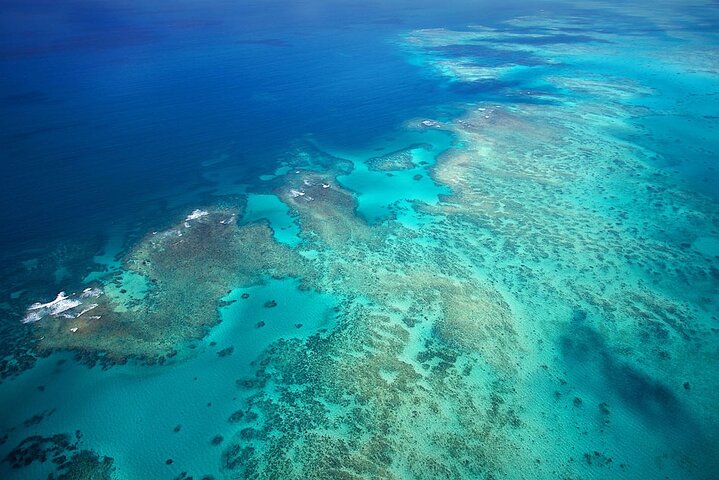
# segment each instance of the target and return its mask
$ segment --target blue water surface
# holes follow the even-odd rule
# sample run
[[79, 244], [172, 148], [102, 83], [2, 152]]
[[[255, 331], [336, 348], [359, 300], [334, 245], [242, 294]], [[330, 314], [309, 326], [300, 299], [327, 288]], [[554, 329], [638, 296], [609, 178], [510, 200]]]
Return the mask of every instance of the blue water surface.
[[150, 194], [155, 198], [171, 188], [196, 185], [200, 163], [228, 150], [249, 175], [272, 172], [274, 156], [292, 140], [309, 133], [345, 144], [361, 143], [436, 105], [459, 98], [436, 82], [426, 82], [426, 73], [402, 60], [398, 51], [387, 44], [398, 32], [421, 26], [467, 24], [467, 14], [488, 22], [502, 17], [511, 7], [486, 9], [467, 4], [456, 9], [438, 10], [429, 2], [356, 3], [350, 2], [213, 2], [75, 2], [7, 1], [2, 3], [0, 41], [0, 204], [6, 216], [0, 241], [7, 247], [17, 248], [22, 241], [53, 238], [98, 229], [129, 210], [141, 208]]

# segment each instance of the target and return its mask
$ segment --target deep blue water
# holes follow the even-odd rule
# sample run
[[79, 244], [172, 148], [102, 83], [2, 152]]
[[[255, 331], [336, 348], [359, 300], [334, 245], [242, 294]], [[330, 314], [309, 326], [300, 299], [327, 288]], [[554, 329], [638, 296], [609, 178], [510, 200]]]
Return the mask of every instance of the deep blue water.
[[[165, 3], [161, 2], [8, 1], [1, 3], [0, 28], [0, 203], [5, 219], [0, 239], [6, 253], [29, 240], [46, 239], [95, 229], [131, 209], [141, 208], [146, 195], [197, 183], [199, 164], [223, 151], [235, 151], [233, 160], [256, 172], [272, 171], [276, 155], [291, 141], [307, 133], [344, 145], [365, 143], [409, 118], [431, 111], [434, 106], [474, 98], [501, 99], [503, 90], [532, 80], [449, 86], [436, 79], [427, 82], [428, 73], [404, 61], [397, 49], [389, 44], [399, 33], [422, 27], [464, 28], [472, 23], [490, 25], [519, 14], [587, 12], [582, 5], [550, 2], [504, 2], [500, 7], [486, 2], [459, 2], [450, 8], [438, 8], [434, 2], [232, 2], [226, 1]], [[507, 56], [487, 46], [472, 46], [474, 55], [487, 65], [510, 61], [532, 66], [537, 60], [517, 53]], [[629, 16], [614, 19], [618, 30], [639, 35], [656, 28], [645, 20]], [[565, 34], [552, 39], [557, 43], [586, 41], [585, 37]], [[712, 28], [717, 19], [709, 17], [704, 28]]]
[[426, 74], [406, 62], [387, 44], [398, 31], [423, 26], [467, 24], [467, 13], [486, 22], [501, 18], [507, 8], [489, 11], [472, 6], [438, 13], [429, 2], [366, 3], [294, 2], [186, 2], [169, 5], [161, 2], [81, 2], [5, 1], [2, 5], [0, 36], [0, 170], [0, 205], [5, 213], [2, 244], [82, 232], [86, 234], [131, 209], [138, 209], [147, 195], [198, 181], [198, 165], [227, 148], [237, 153], [234, 160], [260, 172], [272, 171], [275, 155], [292, 140], [309, 133], [341, 143], [363, 142], [436, 105], [459, 98], [456, 93], [426, 79]]

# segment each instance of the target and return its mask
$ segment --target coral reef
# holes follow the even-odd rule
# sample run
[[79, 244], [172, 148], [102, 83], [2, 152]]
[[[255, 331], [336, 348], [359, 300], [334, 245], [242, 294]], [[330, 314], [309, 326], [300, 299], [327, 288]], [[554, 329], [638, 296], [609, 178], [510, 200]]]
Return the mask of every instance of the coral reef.
[[3, 352], [0, 361], [0, 382], [15, 377], [35, 365], [37, 340], [30, 325], [21, 323], [28, 305], [50, 290], [63, 288], [68, 285], [72, 288], [82, 288], [77, 280], [93, 269], [93, 264], [88, 264], [87, 253], [97, 250], [101, 245], [101, 239], [88, 236], [84, 242], [69, 243], [55, 242], [40, 248], [33, 248], [11, 256], [9, 251], [3, 251], [0, 260], [4, 266], [3, 275], [3, 292], [8, 294], [0, 302], [0, 314], [4, 320], [0, 322], [0, 351]]
[[[690, 194], [673, 177], [652, 165], [648, 152], [632, 147], [610, 130], [618, 121], [631, 132], [636, 116], [647, 112], [630, 103], [650, 92], [629, 79], [563, 78], [547, 79], [574, 95], [572, 109], [560, 104], [557, 87], [535, 92], [531, 101], [503, 106], [484, 104], [468, 106], [466, 114], [450, 123], [427, 121], [453, 131], [460, 146], [443, 152], [430, 172], [434, 180], [452, 189], [437, 205], [415, 202], [411, 213], [423, 227], [418, 231], [391, 220], [369, 226], [358, 216], [354, 193], [344, 188], [337, 172], [292, 169], [275, 191], [299, 219], [303, 246], [321, 269], [308, 284], [343, 298], [337, 327], [325, 335], [278, 342], [257, 361], [257, 376], [237, 383], [249, 397], [244, 415], [232, 415], [238, 431], [224, 449], [223, 464], [232, 478], [474, 478], [581, 477], [588, 467], [597, 475], [669, 471], [698, 476], [713, 469], [706, 445], [717, 445], [716, 435], [700, 423], [717, 424], [716, 414], [702, 398], [685, 396], [684, 379], [701, 370], [701, 358], [715, 358], [711, 310], [718, 300], [712, 279], [717, 260], [690, 246], [699, 231], [716, 233], [719, 222], [711, 198]], [[455, 57], [472, 55], [472, 48], [437, 48], [486, 38], [491, 32], [420, 31], [409, 39], [441, 71], [464, 83], [510, 70], [505, 64], [482, 70]], [[633, 437], [640, 425], [654, 432], [650, 456], [615, 444], [599, 449], [609, 435]], [[553, 64], [560, 39], [544, 38], [531, 53], [514, 57], [530, 66]], [[371, 169], [402, 170], [406, 149], [368, 162]], [[667, 455], [664, 466], [642, 463], [652, 455]], [[683, 362], [668, 362], [676, 354]]]
[[112, 458], [100, 455], [92, 450], [79, 448], [80, 432], [76, 432], [74, 441], [70, 434], [58, 434], [47, 437], [37, 435], [28, 437], [19, 444], [2, 460], [11, 464], [13, 469], [22, 469], [36, 462], [44, 463], [49, 460], [58, 467], [47, 476], [48, 480], [112, 480], [114, 469]]
[[297, 170], [288, 174], [284, 184], [277, 189], [277, 196], [299, 215], [301, 224], [301, 236], [310, 241], [317, 240], [334, 247], [340, 248], [343, 243], [356, 239], [367, 241], [378, 236], [372, 231], [364, 221], [355, 215], [356, 205], [356, 200], [351, 192], [341, 187], [336, 180], [334, 172], [323, 173], [301, 170]]
[[415, 168], [416, 166], [414, 162], [412, 151], [419, 148], [427, 150], [431, 149], [432, 145], [414, 145], [409, 147], [385, 154], [385, 155], [373, 157], [367, 160], [366, 163], [369, 169], [375, 171], [390, 171], [409, 170]]
[[31, 306], [28, 316], [38, 311], [43, 314], [34, 320], [39, 350], [68, 349], [105, 353], [103, 357], [118, 360], [129, 357], [139, 357], [161, 362], [189, 340], [203, 337], [209, 328], [218, 323], [220, 298], [231, 288], [261, 283], [265, 277], [301, 276], [305, 269], [304, 260], [288, 248], [276, 243], [268, 226], [261, 223], [240, 226], [236, 224], [237, 211], [217, 207], [209, 210], [195, 210], [180, 223], [167, 230], [149, 234], [133, 248], [123, 261], [124, 270], [117, 273], [111, 283], [99, 286], [56, 301], [69, 303], [60, 308]]
[[[347, 158], [301, 141], [284, 158], [283, 170], [256, 189], [281, 199], [299, 226], [299, 242], [291, 248], [274, 240], [270, 221], [236, 225], [241, 212], [228, 206], [194, 210], [175, 226], [146, 236], [134, 246], [111, 281], [31, 306], [25, 318], [35, 328], [39, 350], [73, 349], [119, 361], [131, 355], [164, 364], [189, 340], [200, 338], [219, 321], [218, 308], [231, 303], [221, 300], [232, 289], [259, 284], [269, 277], [300, 277], [300, 286], [337, 297], [337, 323], [304, 336], [277, 339], [253, 362], [254, 375], [233, 379], [239, 401], [220, 416], [224, 429], [201, 438], [218, 452], [227, 478], [350, 479], [693, 477], [715, 472], [718, 416], [715, 401], [719, 380], [706, 374], [706, 365], [717, 361], [717, 301], [719, 213], [714, 200], [695, 191], [657, 163], [657, 155], [633, 140], [647, 135], [638, 119], [667, 112], [640, 105], [653, 92], [633, 79], [598, 72], [547, 76], [545, 66], [567, 64], [578, 55], [609, 56], [617, 39], [602, 31], [560, 35], [551, 21], [536, 26], [524, 18], [516, 23], [536, 33], [513, 34], [478, 26], [459, 32], [437, 29], [416, 31], [402, 39], [405, 48], [463, 92], [481, 91], [487, 82], [498, 82], [506, 104], [479, 102], [465, 105], [465, 113], [454, 119], [414, 121], [407, 144]], [[376, 193], [373, 201], [392, 214], [370, 224], [358, 212], [363, 182], [349, 182], [360, 167], [385, 180], [408, 179], [412, 187], [434, 182], [447, 191], [435, 203]], [[33, 438], [8, 459], [13, 465], [48, 457], [45, 438]], [[415, 142], [418, 134], [449, 130], [457, 141], [447, 150]], [[283, 298], [253, 294], [268, 315], [287, 306]], [[227, 365], [236, 360], [241, 348], [227, 346], [209, 356]], [[516, 92], [516, 72], [532, 71], [533, 88]], [[272, 331], [274, 322], [251, 318], [252, 333]], [[84, 454], [77, 465], [106, 465], [106, 461]], [[435, 156], [433, 163], [414, 162], [417, 151]], [[65, 448], [69, 441], [60, 436], [53, 444]], [[666, 54], [655, 52], [657, 61], [670, 62]]]
[[474, 277], [451, 251], [416, 243], [416, 234], [395, 223], [369, 226], [356, 215], [354, 196], [339, 184], [335, 175], [299, 170], [286, 175], [286, 182], [277, 192], [298, 217], [306, 243], [299, 249], [314, 250], [316, 262], [324, 267], [306, 282], [312, 287], [346, 299], [339, 309], [340, 325], [331, 331], [302, 340], [279, 340], [256, 362], [259, 368], [255, 378], [238, 381], [238, 387], [250, 395], [246, 409], [235, 412], [228, 420], [239, 428], [224, 450], [223, 465], [232, 478], [429, 478], [452, 477], [492, 478], [505, 468], [505, 459], [517, 444], [513, 436], [521, 426], [515, 407], [505, 396], [518, 365], [523, 342], [515, 330], [509, 305], [498, 291]]

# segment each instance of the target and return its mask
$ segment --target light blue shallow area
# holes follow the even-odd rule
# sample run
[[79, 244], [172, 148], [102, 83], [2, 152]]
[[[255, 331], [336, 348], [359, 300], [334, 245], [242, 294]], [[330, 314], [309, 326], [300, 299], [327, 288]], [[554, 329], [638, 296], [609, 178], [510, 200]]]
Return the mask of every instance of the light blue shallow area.
[[248, 196], [248, 200], [245, 214], [241, 223], [249, 223], [260, 220], [264, 220], [268, 221], [274, 233], [274, 237], [278, 242], [286, 244], [293, 247], [299, 244], [301, 240], [298, 235], [299, 233], [299, 227], [291, 215], [288, 207], [283, 203], [275, 195], [267, 195], [253, 194]]
[[[418, 168], [392, 173], [391, 177], [385, 172], [369, 171], [364, 163], [355, 163], [355, 170], [349, 175], [337, 178], [342, 185], [358, 193], [358, 213], [370, 223], [376, 223], [390, 216], [389, 207], [398, 202], [420, 201], [432, 204], [438, 202], [438, 195], [450, 193], [447, 188], [436, 184], [427, 175], [426, 169]], [[416, 180], [412, 177], [418, 174], [423, 176], [420, 180]]]
[[[374, 224], [393, 217], [393, 210], [406, 211], [414, 201], [436, 204], [440, 195], [450, 194], [450, 190], [445, 186], [436, 184], [430, 176], [431, 168], [435, 163], [438, 156], [452, 145], [452, 136], [447, 132], [432, 127], [427, 129], [410, 131], [389, 138], [371, 150], [333, 151], [338, 156], [352, 160], [354, 165], [352, 172], [337, 178], [341, 185], [357, 193], [357, 213], [369, 223]], [[370, 170], [365, 162], [373, 157], [413, 146], [422, 145], [411, 149], [413, 163], [417, 166], [408, 170], [380, 171]], [[396, 219], [404, 223], [402, 215], [396, 215]], [[414, 220], [406, 219], [408, 226], [412, 226]]]
[[[220, 475], [219, 458], [224, 445], [213, 446], [209, 443], [217, 434], [229, 439], [238, 427], [227, 422], [229, 416], [244, 405], [243, 398], [247, 391], [235, 383], [239, 379], [252, 378], [255, 369], [250, 365], [271, 343], [281, 338], [306, 337], [333, 325], [336, 298], [298, 289], [298, 279], [268, 280], [266, 284], [231, 291], [223, 300], [233, 303], [221, 309], [222, 322], [183, 356], [160, 366], [118, 366], [104, 372], [99, 366], [92, 369], [76, 364], [68, 354], [56, 354], [39, 361], [36, 367], [0, 389], [0, 430], [17, 427], [11, 434], [2, 452], [31, 435], [52, 435], [59, 432], [81, 431], [83, 444], [92, 445], [99, 453], [114, 456], [118, 479], [173, 478], [183, 471], [192, 472], [198, 478], [205, 474]], [[16, 476], [7, 463], [0, 463], [0, 478], [44, 478], [52, 464], [35, 462]], [[38, 425], [25, 428], [22, 423], [37, 413], [56, 410]], [[233, 346], [232, 354], [220, 356], [217, 352]], [[264, 303], [275, 299], [276, 307], [267, 308]], [[171, 465], [165, 465], [165, 459], [174, 459]], [[266, 326], [258, 328], [259, 321], [264, 321]], [[179, 432], [172, 431], [178, 425], [182, 426]], [[249, 298], [241, 299], [243, 293], [249, 294]]]

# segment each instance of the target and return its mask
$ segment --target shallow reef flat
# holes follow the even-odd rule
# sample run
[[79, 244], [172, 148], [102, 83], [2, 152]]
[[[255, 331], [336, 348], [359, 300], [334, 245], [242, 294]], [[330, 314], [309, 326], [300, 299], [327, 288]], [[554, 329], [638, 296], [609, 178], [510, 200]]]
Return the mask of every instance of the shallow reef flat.
[[[647, 141], [659, 133], [642, 119], [671, 114], [669, 104], [658, 97], [651, 80], [622, 69], [581, 74], [566, 67], [567, 76], [541, 76], [533, 82], [545, 91], [532, 102], [509, 104], [484, 103], [473, 105], [466, 115], [442, 127], [453, 129], [464, 148], [447, 151], [434, 169], [434, 179], [453, 188], [444, 205], [420, 207], [425, 212], [443, 215], [443, 220], [427, 226], [425, 232], [456, 246], [479, 273], [507, 289], [514, 312], [536, 340], [528, 353], [546, 373], [536, 375], [530, 391], [554, 390], [555, 405], [534, 402], [521, 417], [541, 441], [532, 448], [540, 473], [547, 458], [568, 475], [606, 467], [604, 475], [631, 475], [632, 470], [657, 479], [665, 470], [678, 477], [709, 478], [718, 458], [711, 452], [717, 446], [715, 399], [717, 380], [705, 373], [706, 362], [717, 355], [717, 251], [704, 248], [706, 238], [717, 238], [717, 198], [695, 192], [698, 186], [679, 177], [677, 169], [667, 169], [663, 145]], [[445, 63], [466, 62], [437, 52], [437, 45], [471, 44], [498, 37], [496, 43], [508, 43], [502, 33], [434, 32], [419, 32], [428, 38], [422, 55], [437, 55], [438, 69], [446, 75]], [[697, 59], [690, 55], [682, 69], [677, 102], [693, 102], [696, 91], [681, 88], [712, 77], [716, 89], [716, 72], [712, 69], [695, 69]], [[547, 58], [547, 63], [570, 62], [565, 44], [561, 49], [548, 40], [549, 47], [526, 46], [535, 59]], [[599, 58], [609, 47], [608, 37], [595, 48], [584, 43], [577, 55], [592, 52]], [[687, 114], [697, 125], [705, 112], [699, 107]], [[690, 146], [685, 152], [687, 161], [703, 161]], [[716, 151], [716, 143], [704, 139], [696, 147]], [[600, 410], [596, 417], [580, 411], [589, 405]], [[674, 58], [657, 68], [680, 68]], [[657, 52], [653, 60], [668, 61], [667, 51]], [[581, 445], [603, 445], [583, 455]], [[702, 136], [713, 128], [711, 121], [702, 123]], [[660, 468], [652, 462], [658, 457], [666, 460]], [[452, 70], [456, 82], [468, 81]], [[630, 62], [615, 55], [610, 62]], [[610, 411], [622, 419], [609, 420]], [[607, 420], [593, 423], [606, 413]], [[585, 462], [578, 470], [574, 462]]]
[[412, 169], [417, 166], [414, 161], [413, 151], [420, 149], [427, 150], [427, 146], [418, 145], [409, 147], [379, 156], [370, 158], [366, 163], [369, 170], [384, 171], [407, 170]]
[[36, 311], [45, 315], [25, 319], [36, 323], [39, 350], [70, 349], [102, 354], [105, 361], [126, 361], [128, 357], [140, 357], [150, 362], [163, 361], [176, 353], [189, 340], [202, 338], [220, 320], [218, 310], [220, 299], [229, 289], [254, 285], [272, 277], [299, 276], [303, 269], [303, 259], [285, 246], [277, 243], [266, 223], [237, 226], [237, 217], [240, 210], [216, 207], [206, 210], [195, 210], [179, 223], [167, 230], [149, 233], [124, 257], [122, 269], [112, 274], [108, 282], [65, 297], [66, 306], [59, 308], [48, 307], [31, 310], [29, 315]]
[[[716, 380], [706, 376], [703, 364], [716, 353], [717, 258], [691, 246], [707, 232], [716, 232], [717, 219], [714, 201], [669, 185], [675, 183], [639, 158], [628, 156], [626, 147], [588, 131], [586, 137], [576, 130], [577, 121], [557, 108], [526, 106], [510, 112], [488, 108], [470, 113], [454, 125], [467, 148], [447, 153], [434, 171], [435, 178], [452, 186], [453, 194], [446, 204], [422, 209], [444, 215], [444, 220], [424, 227], [427, 235], [453, 241], [468, 263], [508, 292], [516, 319], [535, 338], [526, 354], [534, 359], [538, 368], [528, 394], [536, 399], [539, 385], [556, 398], [555, 405], [534, 402], [522, 418], [530, 423], [535, 416], [536, 437], [542, 440], [531, 455], [560, 462], [567, 473], [575, 471], [568, 459], [582, 458], [581, 445], [604, 445], [597, 451], [614, 460], [604, 465], [623, 465], [616, 475], [631, 467], [657, 475], [650, 462], [668, 448], [678, 465], [694, 464], [697, 476], [715, 461], [703, 445], [717, 444], [714, 432], [700, 425], [715, 425], [718, 419], [712, 406]], [[612, 404], [612, 414], [621, 409], [627, 417], [607, 425], [578, 410]], [[648, 454], [647, 429], [653, 442], [663, 437], [655, 451]], [[630, 441], [617, 441], [617, 437], [642, 443], [644, 452], [632, 450]], [[562, 135], [562, 121], [572, 128]]]
[[[700, 477], [713, 465], [710, 446], [718, 441], [709, 425], [717, 423], [711, 391], [718, 386], [705, 376], [703, 364], [716, 353], [713, 312], [716, 259], [680, 245], [658, 230], [669, 223], [691, 235], [714, 230], [717, 221], [711, 198], [688, 196], [665, 174], [627, 153], [627, 145], [591, 129], [583, 136], [576, 129], [576, 119], [559, 109], [530, 106], [511, 110], [473, 106], [464, 117], [438, 127], [454, 131], [460, 147], [444, 151], [430, 172], [435, 180], [453, 189], [439, 204], [414, 203], [414, 215], [434, 218], [417, 230], [395, 220], [367, 226], [357, 214], [356, 202], [338, 177], [297, 170], [277, 192], [298, 216], [305, 244], [319, 270], [313, 287], [343, 297], [338, 326], [328, 335], [280, 342], [264, 353], [256, 377], [247, 380], [249, 417], [223, 454], [223, 467], [237, 478], [367, 478], [515, 478], [595, 475], [624, 477], [638, 471], [655, 477], [664, 472], [683, 472]], [[675, 203], [657, 212], [650, 201], [626, 201], [669, 189]], [[595, 188], [599, 205], [586, 199]], [[616, 119], [619, 111], [604, 110], [607, 117]], [[579, 172], [576, 157], [588, 158]], [[698, 287], [690, 291], [681, 287], [685, 281]]]
[[248, 391], [246, 418], [223, 455], [223, 467], [234, 478], [336, 478], [340, 477], [421, 478], [454, 477], [501, 471], [503, 460], [514, 447], [506, 432], [519, 426], [512, 404], [496, 395], [516, 374], [522, 339], [514, 330], [509, 307], [501, 294], [462, 268], [460, 260], [445, 257], [440, 247], [416, 242], [417, 236], [397, 223], [369, 226], [355, 215], [353, 197], [333, 179], [299, 171], [292, 173], [281, 195], [299, 216], [299, 222], [318, 269], [314, 287], [344, 299], [339, 306], [337, 327], [327, 334], [279, 342], [262, 355], [256, 375], [243, 382]]

